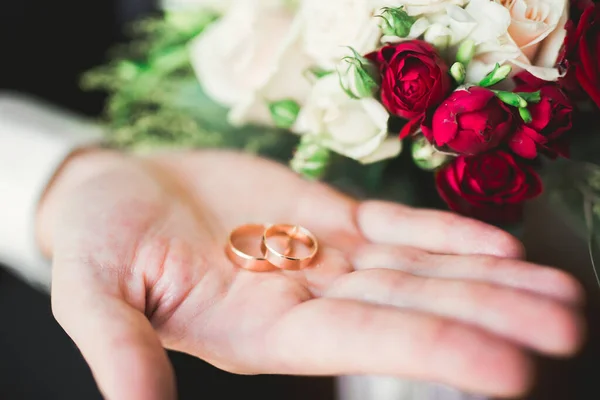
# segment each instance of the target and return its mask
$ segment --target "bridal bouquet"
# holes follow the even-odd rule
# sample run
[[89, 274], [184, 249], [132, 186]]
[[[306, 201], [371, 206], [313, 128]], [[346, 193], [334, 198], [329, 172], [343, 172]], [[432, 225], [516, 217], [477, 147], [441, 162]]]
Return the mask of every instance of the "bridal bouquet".
[[[87, 87], [108, 89], [112, 94], [107, 109], [115, 140], [132, 146], [151, 137], [164, 143], [171, 141], [193, 146], [219, 141], [224, 131], [215, 116], [223, 117], [230, 127], [255, 127], [274, 140], [284, 140], [280, 132], [288, 132], [298, 145], [290, 155], [290, 167], [312, 180], [322, 177], [335, 154], [366, 164], [382, 163], [408, 151], [417, 167], [430, 171], [440, 196], [452, 210], [490, 222], [507, 223], [520, 219], [524, 202], [542, 194], [543, 186], [539, 173], [548, 161], [569, 157], [572, 137], [598, 135], [593, 125], [600, 105], [600, 7], [588, 0], [373, 0], [165, 0], [163, 15], [139, 26], [145, 39], [134, 42], [104, 70], [95, 70], [83, 80]], [[600, 215], [599, 172], [589, 161], [577, 172], [577, 178], [591, 195], [591, 215]], [[581, 147], [590, 150], [591, 141], [583, 141]]]

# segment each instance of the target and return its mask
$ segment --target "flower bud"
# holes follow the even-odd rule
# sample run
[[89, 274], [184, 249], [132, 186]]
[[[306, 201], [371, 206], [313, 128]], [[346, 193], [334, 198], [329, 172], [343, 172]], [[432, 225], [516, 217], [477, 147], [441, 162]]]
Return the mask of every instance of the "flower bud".
[[416, 19], [408, 15], [404, 9], [404, 7], [384, 7], [379, 17], [383, 18], [382, 29], [384, 36], [394, 36], [404, 38], [408, 36], [410, 32], [410, 30]]
[[540, 102], [541, 100], [541, 91], [539, 90], [535, 92], [516, 92], [519, 96], [523, 98], [527, 103], [535, 104]]
[[293, 126], [297, 118], [300, 111], [300, 105], [296, 101], [289, 99], [285, 99], [278, 101], [269, 103], [268, 106], [272, 119], [276, 127], [284, 129], [288, 129]]
[[430, 171], [434, 170], [443, 165], [451, 156], [438, 151], [424, 136], [419, 136], [412, 144], [412, 156], [416, 165], [423, 170]]
[[506, 78], [510, 73], [512, 71], [512, 67], [509, 65], [505, 65], [501, 66], [497, 63], [492, 71], [480, 82], [478, 86], [485, 87], [489, 87], [494, 85], [500, 82]]
[[379, 89], [379, 72], [376, 66], [367, 59], [359, 54], [352, 48], [353, 55], [345, 57], [342, 61], [342, 65], [338, 70], [339, 81], [342, 88], [348, 96], [354, 99], [358, 99], [370, 97]]
[[464, 65], [460, 62], [456, 62], [451, 66], [450, 71], [450, 73], [458, 85], [459, 85], [463, 84], [465, 79], [466, 73], [466, 69]]
[[527, 102], [520, 96], [516, 93], [504, 91], [494, 91], [497, 97], [503, 102], [511, 106], [522, 108], [527, 107]]
[[299, 144], [290, 163], [291, 169], [307, 179], [314, 180], [320, 179], [324, 174], [329, 164], [330, 156], [330, 151], [319, 144], [318, 138], [314, 135], [308, 134], [304, 134], [301, 139]]
[[521, 117], [525, 123], [529, 123], [532, 122], [533, 118], [531, 113], [527, 108], [523, 107], [521, 108], [519, 108], [519, 113]]
[[467, 39], [462, 42], [457, 51], [456, 60], [462, 64], [467, 67], [473, 58], [475, 53], [476, 47], [475, 43], [472, 39]]

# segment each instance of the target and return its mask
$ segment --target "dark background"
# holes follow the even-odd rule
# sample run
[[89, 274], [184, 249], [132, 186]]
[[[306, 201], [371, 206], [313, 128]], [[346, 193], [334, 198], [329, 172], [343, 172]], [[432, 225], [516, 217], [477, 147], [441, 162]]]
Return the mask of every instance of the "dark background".
[[[84, 71], [103, 62], [108, 47], [124, 39], [121, 35], [123, 24], [137, 15], [153, 10], [152, 0], [3, 0], [0, 4], [0, 89], [12, 89], [35, 95], [57, 104], [90, 116], [97, 116], [102, 109], [103, 95], [80, 92], [77, 78]], [[51, 315], [49, 297], [35, 291], [0, 268], [0, 400], [92, 400], [100, 397], [88, 368], [76, 348]], [[263, 399], [308, 400], [331, 400], [333, 396], [333, 381], [329, 379], [278, 377], [240, 377], [226, 374], [187, 356], [172, 353], [182, 399], [236, 399], [241, 396], [259, 396]], [[542, 201], [534, 205], [528, 216], [525, 238], [531, 260], [561, 267], [574, 273], [589, 285], [590, 299], [587, 311], [591, 338], [600, 337], [600, 293], [594, 282], [583, 241], [574, 237], [567, 226], [553, 216]], [[530, 400], [583, 400], [600, 398], [599, 379], [600, 350], [598, 342], [590, 340], [581, 356], [571, 361], [540, 360], [541, 370], [538, 385]]]
[[[80, 92], [77, 79], [82, 72], [104, 61], [107, 49], [113, 44], [123, 39], [121, 35], [123, 24], [135, 16], [153, 10], [152, 0], [1, 0], [0, 5], [0, 90], [9, 89], [27, 93], [90, 116], [97, 116], [102, 110], [103, 95]], [[0, 400], [92, 400], [101, 398], [87, 366], [74, 345], [52, 317], [49, 297], [35, 291], [0, 268]], [[179, 354], [170, 354], [176, 370], [181, 399], [237, 399], [244, 396], [259, 397], [263, 399], [316, 400], [333, 398], [333, 380], [319, 379], [263, 376], [259, 377], [246, 377], [234, 376], [215, 369], [198, 360]]]

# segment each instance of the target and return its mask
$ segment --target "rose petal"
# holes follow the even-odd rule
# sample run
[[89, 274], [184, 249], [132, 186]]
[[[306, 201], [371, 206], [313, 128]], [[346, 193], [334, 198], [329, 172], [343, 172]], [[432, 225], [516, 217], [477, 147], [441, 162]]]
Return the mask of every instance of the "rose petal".
[[[540, 135], [532, 129], [524, 125], [521, 125], [515, 134], [509, 142], [509, 146], [514, 153], [524, 158], [533, 159], [537, 157], [537, 145], [535, 139], [542, 135]], [[543, 140], [545, 138], [542, 136]]]
[[389, 137], [384, 141], [382, 142], [375, 152], [371, 154], [358, 160], [363, 164], [369, 164], [393, 158], [397, 156], [401, 153], [403, 146], [402, 141], [395, 137]]
[[550, 121], [553, 116], [551, 102], [550, 104], [551, 99], [542, 99], [540, 102], [529, 107], [529, 110], [532, 116], [532, 121], [528, 125], [532, 128], [538, 132], [542, 132], [546, 127]]
[[462, 41], [470, 35], [477, 25], [477, 21], [464, 9], [455, 5], [450, 4], [446, 6], [446, 12], [448, 17], [448, 25], [452, 33], [451, 45], [456, 45]]
[[540, 79], [547, 81], [557, 81], [559, 78], [564, 76], [564, 72], [560, 72], [558, 68], [549, 68], [545, 67], [533, 66], [527, 63], [523, 62], [519, 60], [510, 60], [510, 62], [519, 67], [527, 71]]
[[487, 0], [471, 0], [465, 9], [478, 23], [469, 36], [472, 39], [478, 44], [486, 42], [493, 42], [506, 33], [511, 23], [511, 19], [510, 12], [500, 4]]
[[425, 17], [419, 17], [421, 18], [417, 19], [411, 27], [408, 37], [414, 39], [416, 39], [422, 36], [430, 25], [431, 25], [431, 22]]
[[423, 117], [422, 115], [411, 119], [403, 126], [399, 135], [400, 139], [403, 139], [413, 134], [417, 131], [419, 126], [422, 123]]
[[563, 45], [567, 32], [564, 27], [568, 19], [568, 7], [564, 7], [563, 12], [555, 30], [542, 42], [535, 58], [534, 64], [537, 66], [549, 68], [556, 66], [561, 48]]

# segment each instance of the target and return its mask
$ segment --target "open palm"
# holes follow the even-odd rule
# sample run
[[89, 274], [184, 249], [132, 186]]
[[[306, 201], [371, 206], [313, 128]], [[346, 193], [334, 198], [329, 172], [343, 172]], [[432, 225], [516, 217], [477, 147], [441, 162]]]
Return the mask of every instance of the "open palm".
[[[192, 152], [141, 158], [109, 154], [84, 157], [65, 170], [50, 190], [41, 210], [41, 243], [53, 259], [52, 303], [57, 319], [80, 348], [107, 399], [166, 399], [176, 397], [172, 372], [163, 347], [195, 355], [227, 371], [244, 374], [307, 374], [314, 375], [381, 374], [436, 381], [483, 394], [510, 396], [526, 391], [531, 379], [527, 349], [554, 355], [571, 355], [580, 343], [581, 329], [575, 308], [582, 299], [578, 284], [564, 273], [520, 261], [522, 247], [511, 237], [495, 228], [447, 213], [418, 210], [381, 202], [357, 202], [321, 184], [306, 182], [278, 164], [248, 156], [223, 152]], [[313, 267], [303, 271], [256, 273], [236, 268], [224, 254], [228, 232], [245, 223], [290, 223], [305, 226], [318, 237], [321, 249]]]

